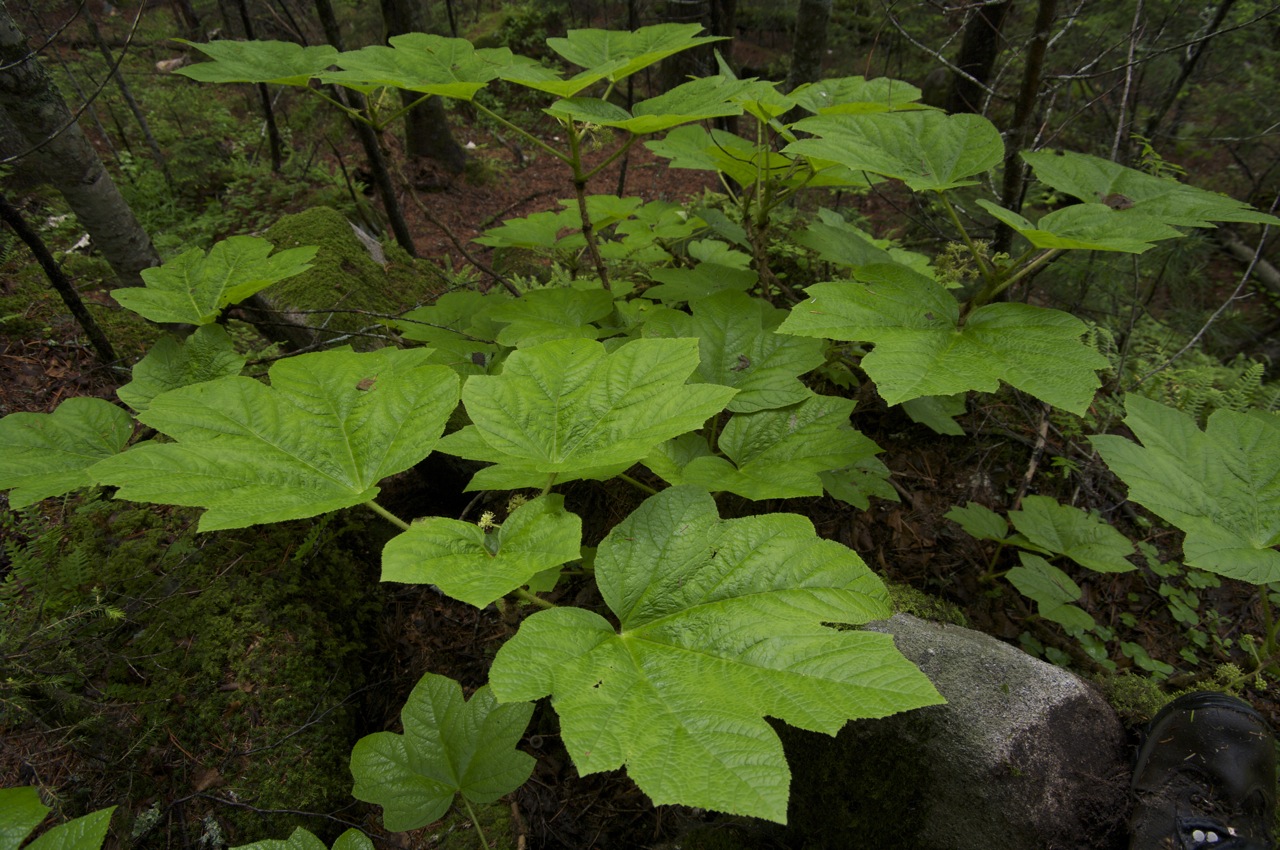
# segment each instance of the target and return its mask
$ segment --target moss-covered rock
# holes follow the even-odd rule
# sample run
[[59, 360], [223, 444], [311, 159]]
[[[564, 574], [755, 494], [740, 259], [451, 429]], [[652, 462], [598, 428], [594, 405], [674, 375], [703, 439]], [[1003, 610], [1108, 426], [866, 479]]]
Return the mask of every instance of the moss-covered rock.
[[[0, 626], [0, 733], [60, 729], [45, 745], [52, 752], [89, 754], [64, 781], [48, 788], [71, 816], [114, 803], [123, 806], [114, 821], [123, 838], [151, 817], [152, 830], [123, 840], [123, 847], [164, 847], [217, 825], [232, 845], [289, 832], [299, 824], [332, 841], [333, 821], [300, 813], [329, 814], [350, 806], [349, 750], [364, 729], [360, 710], [367, 665], [366, 642], [375, 632], [379, 603], [375, 553], [356, 515], [343, 515], [234, 532], [196, 535], [193, 512], [140, 507], [93, 500], [44, 522], [7, 516], [12, 542]], [[21, 781], [21, 776], [0, 776], [7, 785]]]
[[[279, 250], [311, 245], [319, 248], [311, 270], [273, 285], [261, 293], [266, 302], [298, 323], [319, 329], [319, 340], [332, 339], [345, 333], [383, 333], [382, 320], [362, 313], [397, 314], [410, 307], [430, 301], [448, 285], [442, 273], [429, 262], [414, 259], [392, 242], [365, 244], [342, 214], [329, 207], [313, 207], [303, 212], [282, 217], [262, 235]], [[379, 344], [373, 337], [355, 336], [347, 341], [356, 349], [371, 349]]]

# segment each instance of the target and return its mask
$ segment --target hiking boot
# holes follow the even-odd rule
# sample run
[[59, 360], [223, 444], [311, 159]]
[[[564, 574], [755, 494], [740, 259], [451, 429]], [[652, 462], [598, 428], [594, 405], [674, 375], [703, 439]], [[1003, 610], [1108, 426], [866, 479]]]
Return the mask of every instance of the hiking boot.
[[1131, 787], [1136, 801], [1130, 821], [1131, 850], [1273, 850], [1272, 828], [1276, 802], [1276, 759], [1274, 735], [1266, 722], [1248, 703], [1225, 694], [1202, 692], [1181, 696], [1164, 707], [1152, 720], [1138, 756]]

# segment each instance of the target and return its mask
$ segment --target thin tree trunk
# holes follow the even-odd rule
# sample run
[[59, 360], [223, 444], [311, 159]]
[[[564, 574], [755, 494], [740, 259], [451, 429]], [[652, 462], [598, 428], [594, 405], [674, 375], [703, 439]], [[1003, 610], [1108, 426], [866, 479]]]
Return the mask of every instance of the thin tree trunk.
[[[451, 174], [461, 174], [466, 167], [466, 152], [453, 137], [441, 97], [432, 97], [405, 113], [405, 150], [410, 157], [423, 157], [437, 161]], [[380, 0], [386, 39], [411, 32], [428, 32], [431, 28], [425, 12], [425, 5], [414, 0]], [[407, 107], [419, 99], [421, 94], [405, 90], [401, 92], [402, 103]]]
[[160, 169], [167, 186], [172, 190], [173, 182], [166, 159], [150, 129], [148, 121], [121, 74], [110, 48], [104, 39], [91, 11], [86, 9], [83, 16], [85, 23], [104, 58], [112, 77], [139, 126], [156, 164]]
[[826, 51], [828, 25], [832, 7], [832, 0], [799, 0], [793, 39], [791, 67], [785, 85], [786, 91], [792, 91], [801, 84], [815, 82], [820, 79], [822, 64]]
[[1002, 29], [1013, 0], [977, 7], [965, 27], [956, 66], [968, 76], [954, 75], [946, 106], [947, 111], [953, 113], [981, 113], [983, 106], [984, 85], [989, 81], [995, 61], [1003, 46]]
[[[1043, 65], [1052, 26], [1056, 15], [1056, 0], [1039, 0], [1034, 32], [1028, 49], [1025, 68], [1012, 123], [1007, 132], [1001, 200], [1002, 206], [1016, 212], [1021, 210], [1026, 170], [1018, 155], [1027, 142], [1037, 97], [1039, 93]], [[996, 252], [1008, 252], [1012, 241], [1012, 229], [1001, 222], [997, 227], [993, 246]]]
[[[392, 231], [399, 245], [412, 257], [418, 256], [393, 183], [375, 132], [366, 122], [351, 120], [354, 126], [365, 152], [375, 185], [382, 199]], [[343, 50], [343, 41], [330, 0], [314, 0], [317, 13], [328, 42], [339, 51]], [[361, 93], [334, 88], [335, 95], [341, 102], [359, 110], [364, 110], [364, 101]]]
[[[280, 135], [276, 123], [270, 95], [266, 84], [260, 82], [257, 86], [261, 102], [268, 136], [273, 173], [279, 173], [282, 168], [282, 147]], [[238, 0], [237, 4], [246, 38], [251, 41], [255, 39], [252, 23], [245, 0]]]
[[0, 193], [0, 217], [29, 248], [63, 302], [85, 332], [102, 362], [109, 365], [118, 359], [109, 340], [88, 310], [69, 279], [64, 274], [47, 247], [36, 233], [28, 226], [18, 210]]
[[1221, 26], [1236, 0], [1223, 0], [1218, 7], [1207, 30], [1208, 35], [1192, 45], [1184, 60], [1178, 77], [1168, 90], [1157, 108], [1153, 111], [1146, 124], [1144, 135], [1149, 139], [1153, 137], [1162, 120], [1177, 100], [1180, 93], [1194, 71], [1197, 64]]
[[29, 52], [27, 41], [0, 0], [0, 105], [5, 123], [13, 125], [5, 135], [25, 141], [27, 148], [6, 158], [52, 184], [63, 196], [123, 285], [142, 286], [140, 271], [160, 263], [150, 239], [106, 171], [95, 149], [85, 138], [42, 65]]

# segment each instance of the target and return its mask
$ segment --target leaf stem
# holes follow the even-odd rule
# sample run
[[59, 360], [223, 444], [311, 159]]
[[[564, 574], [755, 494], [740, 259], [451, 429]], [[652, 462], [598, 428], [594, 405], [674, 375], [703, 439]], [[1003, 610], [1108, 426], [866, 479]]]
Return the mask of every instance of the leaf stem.
[[536, 136], [492, 111], [473, 98], [470, 102], [473, 107], [491, 119], [522, 136], [536, 146], [565, 163], [570, 165], [571, 159], [563, 153], [547, 144]]
[[428, 93], [423, 95], [408, 105], [401, 108], [385, 119], [383, 123], [383, 127], [388, 126], [417, 106], [434, 95]]
[[638, 489], [651, 495], [655, 495], [659, 492], [651, 487], [624, 473], [620, 473], [617, 477], [622, 480]]
[[960, 234], [963, 241], [973, 257], [981, 273], [989, 288], [997, 283], [995, 274], [982, 255], [964, 227], [956, 211], [943, 191], [937, 191], [937, 195], [954, 226]]
[[484, 850], [491, 850], [491, 847], [486, 838], [479, 820], [469, 801], [465, 795], [460, 795], [464, 805], [473, 824]]
[[621, 156], [626, 153], [639, 137], [638, 135], [629, 132], [627, 140], [616, 150], [603, 161], [587, 172], [583, 177], [584, 182], [591, 179], [614, 162]]
[[514, 591], [514, 595], [520, 599], [542, 608], [547, 609], [558, 607], [553, 603], [547, 600], [542, 599], [535, 594], [523, 588], [519, 588]]
[[409, 530], [410, 524], [396, 516], [371, 499], [362, 504], [391, 523], [402, 530]]
[[586, 185], [590, 175], [582, 172], [581, 145], [582, 136], [579, 132], [579, 128], [571, 118], [564, 122], [570, 143], [570, 158], [569, 163], [573, 172], [573, 183], [581, 220], [581, 229], [591, 259], [602, 286], [607, 291], [611, 289], [607, 270], [599, 250], [594, 227], [589, 215], [586, 197]]

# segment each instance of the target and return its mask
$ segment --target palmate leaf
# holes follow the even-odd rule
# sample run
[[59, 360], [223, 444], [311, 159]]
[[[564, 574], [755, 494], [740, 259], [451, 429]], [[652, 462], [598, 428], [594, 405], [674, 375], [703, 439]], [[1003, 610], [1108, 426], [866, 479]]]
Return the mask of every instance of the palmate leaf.
[[1006, 576], [1019, 592], [1037, 602], [1039, 614], [1072, 630], [1089, 630], [1095, 626], [1095, 622], [1089, 614], [1073, 603], [1081, 598], [1082, 592], [1079, 586], [1066, 574], [1037, 555], [1020, 552], [1021, 566], [1010, 569]]
[[644, 457], [658, 443], [702, 426], [707, 419], [721, 411], [736, 392], [729, 387], [684, 383], [698, 366], [697, 340], [636, 339], [607, 354], [602, 343], [574, 338], [550, 342], [516, 351], [509, 356], [500, 375], [470, 377], [463, 390], [463, 402], [473, 424], [441, 440], [440, 451], [496, 464], [475, 474], [467, 489], [508, 489], [545, 486], [550, 481], [613, 477]]
[[527, 291], [520, 299], [508, 301], [492, 309], [489, 314], [495, 322], [508, 323], [498, 332], [497, 342], [505, 346], [522, 348], [553, 340], [575, 338], [596, 339], [602, 334], [601, 329], [592, 323], [605, 318], [613, 311], [613, 296], [601, 289], [586, 290], [562, 288]]
[[569, 30], [564, 38], [548, 38], [547, 45], [567, 61], [586, 69], [608, 68], [605, 79], [615, 82], [624, 78], [679, 52], [725, 39], [721, 37], [698, 37], [701, 25], [668, 23], [643, 27], [633, 31], [610, 31], [595, 29]]
[[219, 324], [201, 325], [192, 335], [181, 341], [171, 336], [162, 337], [132, 370], [132, 380], [117, 390], [119, 398], [136, 410], [145, 410], [156, 396], [173, 389], [223, 377], [237, 375], [242, 371], [246, 361], [235, 349], [230, 337]]
[[876, 348], [862, 359], [862, 368], [873, 378], [882, 397], [891, 405], [922, 396], [951, 395], [969, 390], [996, 391], [1001, 380], [1059, 408], [1082, 415], [1100, 382], [1095, 372], [1107, 366], [1106, 358], [1080, 341], [1087, 327], [1079, 319], [1060, 311], [1015, 303], [992, 303], [974, 310], [960, 326], [958, 302], [940, 284], [903, 266], [879, 264], [856, 269], [857, 282], [820, 283], [806, 289], [809, 298], [795, 307], [779, 332], [874, 343]]
[[707, 297], [721, 291], [746, 292], [759, 281], [758, 273], [752, 270], [713, 263], [703, 262], [691, 268], [650, 269], [651, 278], [662, 283], [645, 291], [647, 297], [671, 303], [690, 302]]
[[487, 805], [522, 785], [531, 775], [535, 759], [515, 749], [534, 711], [532, 702], [497, 704], [488, 686], [478, 689], [467, 702], [458, 683], [448, 677], [427, 673], [414, 688], [401, 714], [405, 734], [379, 732], [360, 739], [351, 752], [351, 770], [355, 779], [354, 798], [382, 806], [385, 828], [396, 832], [417, 829], [443, 817], [458, 792], [472, 802]]
[[[35, 830], [51, 810], [41, 802], [38, 790], [33, 787], [0, 788], [0, 850], [17, 850], [30, 833]], [[114, 808], [113, 806], [50, 828], [26, 846], [28, 850], [98, 850], [104, 842]]]
[[1280, 224], [1280, 218], [1259, 212], [1230, 197], [1140, 172], [1101, 158], [1078, 153], [1044, 150], [1021, 153], [1022, 157], [1031, 165], [1040, 181], [1057, 190], [1073, 196], [1088, 204], [1107, 203], [1119, 205], [1117, 220], [1129, 215], [1147, 217], [1171, 226], [1210, 227], [1218, 221]]
[[742, 106], [732, 98], [746, 83], [719, 77], [707, 77], [692, 80], [655, 97], [636, 103], [631, 112], [600, 98], [572, 97], [557, 101], [543, 111], [557, 118], [623, 129], [637, 135], [654, 133], [684, 124], [716, 117], [742, 114]]
[[1071, 506], [1060, 504], [1051, 497], [1032, 495], [1024, 499], [1020, 510], [1010, 512], [1009, 517], [1015, 528], [1033, 544], [1051, 553], [1063, 555], [1083, 566], [1098, 572], [1113, 573], [1130, 571], [1135, 568], [1125, 558], [1133, 553], [1133, 543], [1097, 516]]
[[805, 229], [793, 233], [793, 241], [815, 251], [823, 260], [852, 268], [879, 263], [897, 263], [931, 277], [930, 259], [925, 255], [896, 247], [891, 240], [875, 238], [845, 220], [840, 213], [826, 209], [818, 209], [818, 220], [810, 223]]
[[991, 122], [977, 115], [965, 114], [949, 116], [935, 110], [851, 115], [822, 115], [804, 119], [794, 125], [797, 130], [812, 134], [817, 138], [803, 138], [788, 145], [783, 151], [837, 163], [855, 171], [864, 171], [903, 181], [914, 191], [940, 191], [975, 183], [971, 178], [996, 166], [1003, 158], [1004, 146], [998, 131]]
[[803, 108], [816, 114], [850, 114], [928, 108], [916, 102], [923, 96], [921, 90], [911, 84], [889, 78], [879, 78], [868, 80], [861, 76], [852, 76], [825, 80], [801, 85], [791, 92], [791, 97]]
[[700, 359], [696, 374], [702, 381], [732, 387], [739, 391], [727, 408], [734, 413], [782, 407], [800, 402], [813, 394], [798, 378], [824, 363], [824, 342], [779, 334], [775, 330], [787, 314], [762, 300], [752, 298], [741, 292], [728, 290], [694, 301], [691, 314], [671, 309], [652, 310], [643, 329], [645, 337], [694, 338], [699, 339]]
[[942, 701], [928, 680], [898, 652], [887, 634], [829, 629], [827, 623], [858, 624], [890, 615], [886, 590], [856, 554], [836, 543], [819, 539], [808, 519], [787, 513], [721, 521], [711, 496], [697, 487], [674, 487], [651, 497], [612, 531], [598, 549], [594, 570], [601, 593], [620, 625], [617, 631], [604, 617], [578, 608], [559, 608], [534, 613], [499, 651], [491, 670], [491, 685], [501, 701], [535, 699], [549, 694], [560, 718], [563, 741], [581, 775], [624, 767], [655, 804], [679, 803], [785, 822], [789, 777], [781, 744], [763, 716], [774, 717], [801, 728], [833, 734], [850, 718], [883, 716]]
[[155, 398], [139, 420], [176, 440], [171, 443], [147, 443], [96, 465], [91, 473], [97, 481], [119, 487], [118, 497], [137, 501], [205, 507], [199, 530], [206, 531], [303, 518], [365, 502], [377, 496], [379, 480], [410, 468], [431, 452], [458, 400], [458, 376], [445, 366], [429, 366], [430, 351], [384, 349], [366, 354], [343, 349], [303, 355], [276, 363], [270, 370], [271, 387], [246, 377], [230, 377], [178, 389]]
[[268, 83], [297, 86], [306, 86], [311, 79], [333, 64], [339, 52], [330, 45], [304, 47], [292, 42], [270, 41], [239, 41], [221, 40], [204, 43], [175, 39], [202, 52], [213, 60], [179, 69], [177, 73], [201, 82], [220, 83]]
[[1103, 204], [1091, 203], [1073, 205], [1046, 215], [1035, 226], [1023, 216], [980, 198], [977, 204], [1030, 241], [1033, 246], [1041, 248], [1095, 250], [1135, 253], [1143, 253], [1160, 240], [1183, 237], [1181, 232], [1153, 218], [1127, 210], [1117, 210]]
[[9, 490], [9, 504], [15, 509], [22, 508], [48, 497], [59, 496], [97, 483], [87, 470], [102, 460], [123, 451], [133, 431], [133, 421], [125, 411], [101, 399], [80, 397], [67, 399], [51, 414], [19, 412], [0, 419], [0, 490]]
[[387, 543], [383, 550], [382, 581], [434, 584], [447, 595], [480, 608], [528, 583], [536, 574], [580, 558], [581, 518], [564, 510], [562, 496], [551, 494], [525, 503], [512, 512], [497, 531], [488, 532], [472, 523], [437, 517], [420, 520]]
[[1126, 423], [1142, 445], [1116, 435], [1101, 435], [1089, 438], [1105, 462], [1128, 485], [1130, 498], [1185, 532], [1184, 556], [1188, 565], [1259, 585], [1280, 580], [1280, 554], [1274, 547], [1280, 544], [1280, 417], [1260, 411], [1241, 413], [1221, 408], [1210, 415], [1205, 431], [1199, 430], [1194, 417], [1132, 393], [1126, 397]]
[[374, 45], [341, 54], [335, 59], [341, 70], [320, 74], [321, 80], [361, 89], [391, 87], [468, 101], [490, 81], [518, 66], [537, 65], [533, 59], [516, 56], [507, 48], [476, 49], [468, 40], [421, 33], [410, 33], [390, 37], [390, 46]]
[[235, 236], [215, 244], [207, 255], [198, 248], [184, 253], [158, 267], [142, 270], [141, 276], [146, 286], [114, 290], [112, 296], [124, 307], [156, 323], [208, 324], [215, 321], [223, 308], [243, 300], [274, 283], [308, 270], [317, 250], [314, 246], [297, 247], [272, 254], [273, 245], [265, 239], [248, 236]]
[[854, 404], [853, 400], [811, 395], [806, 401], [785, 408], [733, 415], [719, 436], [718, 447], [724, 456], [712, 455], [701, 435], [685, 435], [659, 447], [643, 461], [653, 472], [673, 484], [693, 484], [714, 492], [727, 491], [755, 500], [822, 495], [823, 485], [820, 473], [848, 467], [881, 451], [874, 442], [848, 425]]
[[[288, 839], [267, 839], [236, 847], [231, 850], [330, 850], [321, 840], [305, 828], [297, 827]], [[373, 843], [362, 831], [352, 828], [342, 833], [332, 846], [331, 850], [373, 850]]]

